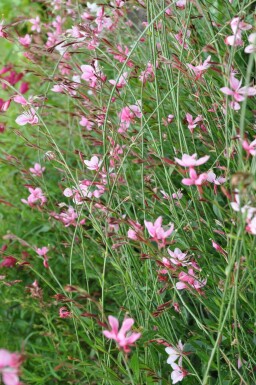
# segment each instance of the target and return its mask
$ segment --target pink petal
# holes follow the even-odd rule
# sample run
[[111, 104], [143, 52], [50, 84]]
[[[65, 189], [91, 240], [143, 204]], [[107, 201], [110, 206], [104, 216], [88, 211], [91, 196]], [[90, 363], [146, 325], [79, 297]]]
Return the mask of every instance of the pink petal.
[[152, 223], [153, 222], [149, 222], [145, 220], [144, 223], [149, 233], [153, 238], [154, 235], [154, 227]]
[[187, 287], [187, 285], [183, 282], [177, 282], [176, 285], [177, 290], [180, 290], [188, 288]]
[[16, 373], [6, 372], [5, 371], [2, 375], [4, 384], [7, 385], [18, 385], [20, 384], [19, 379], [19, 378]]
[[13, 101], [15, 102], [23, 105], [27, 105], [27, 101], [26, 100], [23, 96], [17, 95], [13, 97]]
[[18, 116], [16, 120], [15, 121], [17, 124], [22, 126], [25, 125], [29, 122], [30, 118], [27, 116], [23, 114], [19, 116]]
[[234, 92], [230, 89], [228, 87], [224, 87], [220, 89], [220, 91], [227, 95], [231, 95], [229, 96], [233, 95]]
[[230, 80], [229, 78], [230, 84], [232, 89], [237, 91], [240, 87], [242, 83], [242, 80], [235, 79], [237, 78], [232, 74], [231, 73]]
[[126, 339], [126, 344], [130, 345], [131, 344], [132, 344], [141, 337], [141, 333], [133, 333], [127, 338]]
[[118, 334], [118, 336], [122, 337], [126, 334], [125, 333], [129, 331], [134, 323], [134, 320], [132, 318], [128, 318], [124, 320], [121, 328]]
[[112, 332], [116, 334], [117, 335], [118, 333], [119, 323], [118, 319], [112, 316], [109, 316], [108, 319], [110, 325], [112, 329]]
[[154, 227], [158, 227], [157, 228], [162, 226], [162, 223], [163, 219], [161, 215], [160, 217], [158, 217], [154, 223]]
[[117, 337], [115, 333], [105, 330], [104, 329], [103, 333], [105, 336], [106, 337], [110, 339], [116, 339]]
[[164, 232], [164, 236], [165, 238], [169, 237], [172, 233], [174, 229], [174, 224], [171, 224], [171, 225], [170, 229]]
[[242, 87], [239, 91], [239, 93], [243, 95], [252, 96], [256, 95], [256, 88], [250, 87]]
[[194, 185], [194, 180], [192, 179], [187, 178], [183, 178], [182, 181], [183, 184], [189, 186]]
[[210, 156], [207, 155], [201, 158], [196, 161], [196, 166], [197, 166], [201, 165], [205, 163], [209, 160]]
[[10, 366], [12, 361], [12, 354], [8, 351], [4, 349], [0, 349], [0, 368], [7, 366]]
[[250, 53], [248, 54], [255, 52], [256, 50], [256, 49], [255, 45], [251, 44], [252, 45], [248, 45], [245, 49], [245, 51], [244, 49], [245, 53]]

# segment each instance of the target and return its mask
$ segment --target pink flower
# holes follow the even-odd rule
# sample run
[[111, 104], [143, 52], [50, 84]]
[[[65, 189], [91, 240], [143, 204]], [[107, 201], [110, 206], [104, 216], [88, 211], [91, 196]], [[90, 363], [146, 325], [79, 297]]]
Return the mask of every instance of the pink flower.
[[105, 15], [104, 8], [103, 5], [97, 12], [97, 18], [95, 19], [95, 23], [96, 23], [98, 27], [98, 31], [96, 32], [102, 32], [105, 28], [109, 30], [110, 30], [113, 25], [113, 22], [110, 17], [106, 17]]
[[[248, 223], [246, 227], [246, 231], [247, 231], [252, 234], [255, 235], [256, 235], [256, 216], [254, 216], [253, 219], [249, 219], [247, 218]], [[256, 212], [256, 209], [255, 210]]]
[[113, 85], [118, 89], [122, 89], [127, 83], [127, 81], [128, 73], [127, 72], [123, 73], [119, 78], [118, 81], [114, 80], [109, 80], [109, 83]]
[[185, 266], [187, 265], [187, 253], [182, 253], [182, 252], [179, 248], [175, 248], [174, 251], [172, 251], [169, 249], [167, 250], [170, 256], [171, 256], [170, 260], [174, 265]]
[[182, 272], [179, 274], [178, 279], [179, 277], [179, 282], [176, 283], [176, 287], [178, 291], [179, 290], [193, 288], [200, 293], [201, 293], [201, 288], [206, 285], [207, 280], [199, 281], [195, 275], [194, 272], [194, 270], [192, 268], [188, 270], [188, 273]]
[[241, 21], [239, 17], [235, 17], [231, 22], [230, 25], [233, 32], [233, 35], [226, 37], [225, 42], [227, 45], [234, 46], [241, 46], [243, 45], [242, 36], [242, 31], [248, 30], [252, 28], [252, 25], [248, 24], [243, 21]]
[[109, 3], [113, 6], [120, 7], [118, 8], [124, 7], [122, 6], [126, 3], [122, 0], [114, 0], [114, 2]]
[[82, 65], [81, 68], [82, 72], [81, 79], [82, 79], [89, 83], [90, 87], [95, 88], [97, 85], [98, 76], [96, 73], [96, 72], [95, 68], [90, 65]]
[[249, 45], [245, 48], [245, 52], [250, 54], [251, 53], [255, 53], [256, 51], [256, 33], [253, 33], [249, 35], [248, 40], [251, 44]]
[[[114, 58], [120, 62], [120, 63], [124, 63], [126, 61], [127, 57], [129, 54], [129, 49], [126, 45], [123, 49], [121, 45], [117, 45], [117, 47], [118, 53], [114, 52], [110, 52], [114, 54]], [[127, 63], [128, 67], [133, 67], [133, 64], [131, 60], [128, 60]]]
[[71, 317], [71, 312], [66, 308], [68, 307], [63, 306], [65, 307], [61, 307], [59, 310], [59, 314], [60, 318], [67, 318]]
[[64, 93], [64, 92], [66, 88], [64, 85], [59, 85], [58, 84], [54, 85], [51, 89], [51, 91], [58, 93]]
[[90, 181], [85, 180], [80, 183], [79, 184], [79, 188], [66, 188], [63, 193], [66, 197], [73, 197], [73, 200], [75, 204], [79, 205], [83, 203], [85, 197], [90, 198], [94, 196], [95, 198], [99, 198], [103, 193], [104, 195], [105, 189], [103, 185], [97, 184], [96, 187], [98, 188], [93, 191], [91, 187], [92, 187], [93, 183]]
[[246, 140], [243, 140], [242, 145], [243, 149], [245, 150], [248, 156], [250, 155], [255, 156], [256, 154], [256, 139], [250, 143]]
[[81, 78], [86, 81], [90, 81], [91, 79], [95, 77], [95, 69], [90, 65], [82, 65], [81, 67], [82, 73]]
[[218, 186], [226, 182], [226, 178], [222, 176], [217, 177], [215, 173], [212, 171], [208, 171], [207, 174], [207, 181], [214, 184], [214, 193], [217, 194], [217, 186]]
[[186, 35], [185, 37], [182, 31], [183, 30], [180, 30], [179, 33], [174, 35], [174, 36], [180, 45], [184, 47], [183, 48], [187, 50], [188, 49], [188, 45], [185, 41], [186, 36], [188, 38], [189, 38], [191, 34], [191, 31], [189, 30], [186, 31]]
[[188, 127], [191, 133], [195, 132], [194, 131], [194, 127], [195, 128], [197, 127], [197, 123], [202, 121], [203, 119], [203, 117], [201, 115], [197, 116], [193, 121], [193, 119], [192, 115], [188, 113], [186, 113], [186, 119], [188, 123]]
[[145, 71], [142, 71], [139, 77], [139, 79], [144, 85], [148, 81], [152, 82], [154, 79], [155, 78], [154, 69], [153, 65], [149, 62], [147, 63], [147, 67]]
[[180, 165], [184, 167], [195, 168], [193, 167], [201, 165], [207, 162], [210, 157], [208, 156], [207, 155], [197, 160], [197, 154], [193, 154], [192, 156], [185, 154], [183, 154], [181, 160], [177, 158], [175, 158], [175, 161]]
[[175, 363], [174, 363], [171, 365], [173, 370], [171, 374], [172, 383], [175, 384], [178, 382], [182, 381], [184, 377], [188, 374], [187, 371]]
[[85, 128], [89, 131], [91, 131], [93, 126], [94, 126], [94, 123], [88, 120], [86, 117], [82, 116], [80, 121], [79, 124], [83, 127], [87, 127]]
[[111, 326], [111, 330], [110, 331], [106, 330], [103, 331], [103, 333], [107, 338], [115, 340], [119, 348], [125, 352], [125, 353], [129, 353], [131, 349], [129, 348], [135, 344], [133, 343], [141, 337], [141, 333], [130, 333], [127, 335], [131, 328], [134, 323], [134, 321], [132, 318], [128, 318], [124, 320], [120, 330], [118, 331], [119, 326], [119, 322], [118, 319], [112, 316], [108, 316], [109, 325]]
[[40, 177], [42, 176], [44, 171], [45, 171], [45, 167], [41, 167], [41, 165], [37, 163], [35, 163], [33, 168], [29, 168], [29, 171], [34, 175]]
[[21, 45], [25, 46], [23, 47], [28, 47], [31, 43], [32, 40], [30, 35], [28, 34], [27, 34], [23, 37], [21, 37], [18, 39]]
[[180, 190], [177, 190], [177, 192], [172, 194], [172, 198], [178, 200], [180, 200], [183, 196], [182, 189], [178, 189]]
[[136, 222], [129, 220], [129, 223], [133, 226], [133, 230], [132, 228], [129, 228], [127, 235], [129, 239], [136, 240], [138, 240], [142, 238], [142, 234], [141, 233], [143, 229], [143, 227], [137, 222]]
[[232, 96], [232, 102], [230, 102], [230, 107], [235, 110], [239, 110], [241, 108], [240, 107], [239, 103], [245, 100], [246, 96], [252, 96], [256, 95], [256, 88], [252, 87], [241, 87], [242, 81], [235, 78], [235, 75], [232, 73], [229, 80], [231, 88], [225, 87], [221, 88], [220, 91], [227, 95]]
[[5, 385], [21, 385], [20, 381], [19, 380], [19, 368], [21, 364], [21, 357], [19, 354], [15, 353], [11, 353], [8, 351], [4, 349], [0, 349], [0, 372], [2, 375], [2, 380]]
[[196, 169], [190, 168], [189, 173], [190, 178], [183, 178], [182, 181], [183, 184], [188, 186], [197, 185], [195, 186], [200, 186], [206, 181], [208, 176], [207, 173], [200, 174], [198, 175], [195, 170]]
[[135, 118], [140, 118], [142, 117], [142, 113], [140, 107], [137, 105], [130, 105], [126, 107], [125, 107], [122, 109], [120, 114], [119, 114], [121, 122], [121, 125], [118, 131], [118, 132], [122, 133], [122, 132], [126, 131], [127, 128], [129, 128], [130, 124], [135, 122]]
[[190, 64], [188, 64], [188, 67], [194, 72], [196, 76], [196, 80], [201, 78], [204, 72], [211, 66], [210, 62], [211, 60], [211, 56], [208, 56], [206, 60], [201, 64], [197, 66], [194, 66]]
[[47, 252], [48, 254], [49, 249], [46, 247], [41, 247], [43, 248], [38, 248], [36, 249], [36, 253], [41, 256], [46, 256]]
[[160, 216], [154, 223], [146, 221], [146, 219], [144, 222], [147, 229], [153, 241], [157, 242], [160, 248], [164, 247], [166, 243], [166, 238], [168, 238], [172, 233], [174, 229], [174, 225], [172, 224], [171, 223], [170, 228], [166, 231], [163, 229], [162, 224], [163, 218]]
[[[60, 221], [66, 226], [64, 227], [68, 227], [71, 225], [76, 226], [77, 224], [76, 219], [77, 221], [78, 215], [75, 209], [71, 206], [70, 205], [66, 212], [62, 212], [61, 214], [54, 213], [51, 213], [51, 216]], [[79, 223], [82, 224], [84, 223], [84, 220], [83, 220]]]
[[128, 233], [127, 234], [128, 238], [134, 240], [138, 240], [137, 232], [136, 231], [132, 229], [128, 229]]
[[169, 114], [167, 118], [167, 122], [170, 124], [172, 123], [174, 119], [174, 115], [170, 114]]
[[178, 2], [177, 0], [175, 4], [176, 6], [177, 7], [181, 9], [185, 9], [186, 5], [189, 0], [178, 0]]
[[98, 171], [102, 163], [102, 162], [97, 156], [93, 156], [90, 161], [88, 160], [84, 160], [85, 165], [86, 165], [89, 170], [93, 170]]
[[36, 249], [36, 252], [38, 255], [43, 257], [43, 264], [45, 268], [49, 268], [48, 258], [47, 254], [49, 250], [47, 247], [42, 247], [41, 249], [39, 248]]
[[207, 174], [207, 181], [216, 185], [220, 185], [226, 182], [226, 178], [221, 176], [219, 177], [217, 177], [215, 173], [212, 171], [208, 171]]
[[29, 20], [32, 25], [31, 30], [33, 31], [37, 31], [39, 34], [41, 30], [40, 24], [40, 20], [39, 16], [35, 16], [37, 17], [33, 19], [33, 18]]
[[41, 207], [42, 206], [47, 202], [47, 198], [44, 195], [41, 189], [42, 188], [35, 188], [29, 187], [28, 189], [30, 193], [30, 194], [27, 199], [28, 200], [22, 199], [21, 201], [26, 204], [27, 204], [31, 207], [33, 207], [36, 203], [40, 202]]
[[17, 118], [15, 121], [17, 124], [22, 126], [28, 124], [34, 125], [38, 124], [39, 120], [36, 114], [36, 113], [35, 109], [31, 108], [31, 109], [25, 112], [19, 116]]

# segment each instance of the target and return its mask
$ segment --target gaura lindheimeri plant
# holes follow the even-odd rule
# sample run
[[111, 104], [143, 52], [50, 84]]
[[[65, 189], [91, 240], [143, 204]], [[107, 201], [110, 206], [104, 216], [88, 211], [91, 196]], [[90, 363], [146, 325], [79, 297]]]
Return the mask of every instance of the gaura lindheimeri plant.
[[119, 328], [119, 323], [118, 319], [112, 316], [109, 316], [108, 319], [111, 330], [104, 330], [103, 333], [108, 339], [112, 339], [115, 340], [119, 349], [124, 351], [124, 353], [129, 353], [131, 350], [131, 348], [137, 340], [141, 337], [141, 333], [130, 332], [131, 329], [134, 323], [134, 321], [132, 318], [128, 318], [124, 320], [120, 330], [118, 330]]
[[[186, 385], [255, 384], [253, 322], [255, 318], [254, 246], [256, 231], [255, 169], [256, 163], [255, 109], [252, 97], [256, 95], [254, 67], [256, 38], [253, 26], [253, 1], [142, 0], [122, 1], [49, 0], [45, 1], [22, 1], [32, 5], [10, 9], [0, 27], [1, 53], [4, 64], [0, 69], [0, 118], [1, 154], [0, 217], [3, 221], [0, 250], [1, 331], [2, 347], [11, 331], [11, 346], [19, 346], [23, 340], [31, 362], [23, 373], [26, 384], [53, 383], [132, 384], [136, 385], [178, 383], [183, 380]], [[0, 359], [0, 377], [10, 385], [20, 385], [18, 367], [11, 363], [3, 365]], [[131, 314], [133, 318], [122, 317], [123, 324], [111, 315], [116, 313]], [[135, 318], [143, 331], [143, 345], [140, 333], [134, 326]], [[28, 197], [20, 202], [23, 187], [29, 190]], [[188, 354], [180, 340], [177, 346], [172, 343], [185, 337]], [[154, 342], [164, 345], [155, 350]]]

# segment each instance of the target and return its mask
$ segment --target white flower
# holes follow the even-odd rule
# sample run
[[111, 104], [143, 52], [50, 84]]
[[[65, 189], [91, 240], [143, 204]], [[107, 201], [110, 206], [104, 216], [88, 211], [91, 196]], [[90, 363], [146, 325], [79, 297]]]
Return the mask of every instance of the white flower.
[[168, 360], [167, 358], [167, 363], [171, 365], [179, 358], [179, 364], [181, 367], [182, 361], [182, 357], [183, 345], [181, 342], [181, 340], [179, 340], [177, 347], [178, 348], [169, 347], [165, 348], [166, 353], [169, 355]]
[[96, 156], [94, 156], [90, 159], [92, 160], [84, 160], [85, 165], [86, 165], [89, 170], [95, 170], [97, 171], [100, 167], [102, 163], [102, 161]]
[[86, 4], [88, 9], [89, 9], [91, 13], [97, 13], [101, 8], [95, 3], [86, 2], [88, 3]]
[[186, 373], [180, 366], [175, 363], [172, 364], [173, 372], [171, 374], [172, 383], [175, 384], [178, 382], [182, 381], [186, 374]]

